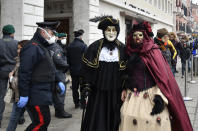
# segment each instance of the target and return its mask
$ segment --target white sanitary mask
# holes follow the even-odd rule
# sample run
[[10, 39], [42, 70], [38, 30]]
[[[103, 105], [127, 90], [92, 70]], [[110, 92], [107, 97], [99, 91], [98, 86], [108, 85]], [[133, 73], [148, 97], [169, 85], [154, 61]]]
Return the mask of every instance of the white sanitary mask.
[[115, 26], [108, 26], [104, 33], [105, 35], [105, 37], [108, 41], [113, 42], [117, 37], [117, 32]]
[[63, 45], [66, 45], [67, 40], [66, 39], [62, 39], [61, 42]]
[[56, 37], [55, 36], [51, 36], [46, 30], [40, 27], [37, 27], [40, 29], [44, 31], [48, 37], [50, 39], [44, 39], [50, 44], [52, 44], [56, 42]]

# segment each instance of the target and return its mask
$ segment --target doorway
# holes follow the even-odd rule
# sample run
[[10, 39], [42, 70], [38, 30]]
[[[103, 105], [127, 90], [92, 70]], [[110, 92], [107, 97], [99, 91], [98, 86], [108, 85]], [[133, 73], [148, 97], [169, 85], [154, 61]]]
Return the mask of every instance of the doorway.
[[45, 21], [51, 21], [49, 22], [58, 21], [60, 22], [60, 24], [56, 30], [58, 33], [66, 33], [67, 35], [67, 43], [69, 43], [69, 36], [70, 38], [69, 31], [69, 19], [65, 18], [64, 20], [64, 18], [60, 19], [56, 18], [45, 18]]

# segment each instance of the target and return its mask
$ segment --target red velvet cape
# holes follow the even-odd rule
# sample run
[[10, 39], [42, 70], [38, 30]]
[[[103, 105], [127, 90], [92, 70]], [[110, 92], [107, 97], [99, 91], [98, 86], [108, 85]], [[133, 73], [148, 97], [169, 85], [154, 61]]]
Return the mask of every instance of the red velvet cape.
[[159, 49], [158, 45], [154, 44], [154, 41], [150, 38], [147, 35], [145, 31], [143, 31], [144, 35], [144, 39], [141, 48], [135, 49], [131, 48], [131, 44], [133, 40], [132, 35], [132, 34], [128, 37], [127, 44], [126, 53], [129, 55], [133, 53], [134, 52], [139, 52], [141, 58], [147, 67], [161, 91], [166, 97], [168, 100], [168, 109], [170, 114], [172, 118], [172, 124], [171, 122], [172, 130], [173, 131], [193, 131], [193, 129], [187, 112], [186, 109], [180, 90], [171, 70], [168, 64], [168, 63], [162, 55], [160, 50]]

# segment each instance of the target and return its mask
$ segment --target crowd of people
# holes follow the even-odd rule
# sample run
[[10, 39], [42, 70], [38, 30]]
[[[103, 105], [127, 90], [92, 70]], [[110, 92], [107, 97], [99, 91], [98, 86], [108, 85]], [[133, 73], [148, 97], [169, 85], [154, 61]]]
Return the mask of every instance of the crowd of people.
[[182, 79], [184, 75], [186, 63], [188, 63], [188, 71], [191, 71], [191, 55], [197, 55], [196, 52], [198, 43], [198, 39], [184, 35], [177, 36], [174, 32], [169, 32], [164, 28], [158, 30], [155, 38], [149, 23], [145, 21], [133, 26], [127, 38], [126, 45], [118, 40], [120, 29], [119, 20], [115, 19], [111, 16], [101, 16], [89, 20], [92, 22], [99, 22], [98, 27], [103, 33], [103, 37], [88, 46], [83, 42], [83, 38], [84, 30], [73, 31], [75, 39], [70, 43], [67, 43], [67, 34], [55, 32], [60, 22], [43, 22], [37, 23], [38, 27], [32, 39], [28, 40], [16, 41], [14, 38], [15, 28], [11, 25], [4, 26], [2, 31], [3, 37], [0, 41], [0, 129], [5, 107], [5, 103], [4, 99], [7, 94], [8, 89], [13, 90], [9, 100], [13, 104], [7, 131], [15, 131], [18, 124], [23, 124], [25, 120], [23, 113], [27, 110], [32, 122], [26, 129], [26, 131], [47, 131], [51, 118], [49, 105], [53, 105], [55, 110], [55, 117], [60, 118], [71, 118], [73, 115], [65, 111], [64, 107], [67, 83], [66, 80], [66, 74], [69, 70], [72, 80], [72, 89], [73, 101], [76, 109], [79, 108], [83, 109], [81, 131], [142, 131], [146, 130], [151, 131], [193, 131], [183, 99], [174, 76], [177, 72], [177, 57], [181, 57], [182, 69]]

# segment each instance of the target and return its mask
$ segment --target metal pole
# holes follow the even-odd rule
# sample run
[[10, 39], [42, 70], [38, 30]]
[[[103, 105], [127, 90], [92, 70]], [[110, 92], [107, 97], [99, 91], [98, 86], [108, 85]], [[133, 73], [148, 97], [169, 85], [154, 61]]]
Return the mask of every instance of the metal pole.
[[191, 52], [191, 79], [190, 83], [193, 84], [195, 84], [197, 82], [193, 80], [193, 69], [194, 71], [193, 64], [194, 64], [193, 61], [194, 63], [193, 58], [193, 54]]
[[197, 55], [193, 58], [195, 58], [195, 78], [197, 75], [197, 64], [198, 60], [197, 62], [198, 55]]
[[187, 89], [186, 91], [187, 85], [187, 59], [186, 61], [184, 74], [185, 76], [184, 75], [185, 79], [185, 83], [184, 92], [184, 97], [186, 97], [186, 93]]
[[187, 61], [186, 59], [185, 69], [185, 73], [184, 71], [185, 75], [185, 81], [184, 94], [184, 98], [183, 96], [184, 101], [189, 101], [194, 100], [192, 98], [188, 97], [187, 96], [187, 73], [188, 75], [187, 70]]

